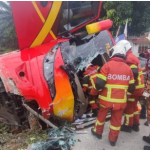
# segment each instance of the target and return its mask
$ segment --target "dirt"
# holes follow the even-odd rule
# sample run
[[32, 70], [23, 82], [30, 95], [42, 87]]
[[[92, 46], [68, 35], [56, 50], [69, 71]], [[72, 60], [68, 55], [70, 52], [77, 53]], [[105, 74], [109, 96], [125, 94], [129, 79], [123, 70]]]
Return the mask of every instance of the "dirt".
[[[30, 130], [25, 130], [27, 131], [23, 130], [22, 131], [18, 130], [12, 132], [14, 133], [7, 133], [7, 131], [3, 129], [2, 131], [0, 127], [0, 150], [27, 150], [27, 147], [33, 143], [36, 143], [34, 142], [39, 141], [47, 139], [47, 135], [46, 131], [38, 129], [34, 131], [31, 132]], [[19, 132], [21, 133], [18, 133]]]

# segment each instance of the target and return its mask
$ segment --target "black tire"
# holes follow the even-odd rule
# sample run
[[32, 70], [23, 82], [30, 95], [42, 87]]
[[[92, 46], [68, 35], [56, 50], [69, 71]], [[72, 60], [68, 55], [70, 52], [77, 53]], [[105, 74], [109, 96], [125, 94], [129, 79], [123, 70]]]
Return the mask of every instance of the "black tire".
[[7, 132], [11, 132], [12, 130], [19, 129], [20, 126], [19, 123], [17, 116], [14, 115], [8, 108], [4, 107], [0, 107], [0, 123], [6, 124], [5, 125], [7, 129]]

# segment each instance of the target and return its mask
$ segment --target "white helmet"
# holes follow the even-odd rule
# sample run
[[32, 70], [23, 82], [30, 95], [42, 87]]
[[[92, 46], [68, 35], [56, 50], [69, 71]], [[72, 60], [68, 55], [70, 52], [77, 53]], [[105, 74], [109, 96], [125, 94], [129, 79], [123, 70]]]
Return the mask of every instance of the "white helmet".
[[112, 58], [114, 56], [120, 56], [125, 57], [126, 53], [125, 48], [121, 45], [116, 45], [112, 47], [110, 51], [110, 58]]
[[88, 67], [92, 66], [92, 63], [88, 63], [85, 69], [86, 69], [87, 71]]
[[132, 47], [129, 41], [125, 40], [122, 40], [118, 42], [117, 45], [119, 44], [120, 45], [124, 46], [126, 52], [130, 50]]

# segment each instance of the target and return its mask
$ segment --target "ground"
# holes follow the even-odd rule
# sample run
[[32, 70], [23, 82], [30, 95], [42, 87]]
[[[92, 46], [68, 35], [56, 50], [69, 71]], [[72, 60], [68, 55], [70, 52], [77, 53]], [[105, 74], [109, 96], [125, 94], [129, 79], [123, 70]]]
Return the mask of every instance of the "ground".
[[[106, 122], [102, 139], [98, 139], [94, 136], [91, 133], [91, 129], [93, 126], [84, 129], [85, 132], [86, 130], [87, 132], [87, 134], [76, 134], [76, 136], [75, 136], [78, 140], [78, 141], [72, 149], [73, 150], [142, 150], [144, 146], [145, 145], [149, 145], [143, 141], [142, 138], [145, 135], [149, 135], [150, 131], [148, 126], [144, 126], [144, 121], [145, 123], [146, 119], [142, 120], [140, 120], [140, 131], [138, 132], [131, 131], [133, 132], [131, 133], [120, 132], [120, 134], [117, 142], [115, 147], [110, 146], [108, 139], [109, 127], [109, 121]], [[44, 131], [40, 131], [36, 130], [36, 131], [31, 133], [27, 132], [21, 133], [15, 135], [3, 133], [3, 136], [1, 136], [1, 140], [2, 138], [6, 142], [2, 148], [2, 145], [0, 143], [0, 150], [26, 150], [29, 144], [30, 145], [32, 143], [41, 139], [47, 138], [46, 132]], [[79, 130], [82, 131], [83, 131], [83, 130]]]
[[147, 119], [141, 119], [140, 122], [140, 131], [138, 132], [132, 131], [132, 133], [130, 133], [120, 132], [120, 134], [117, 142], [115, 147], [110, 146], [108, 139], [109, 127], [110, 122], [109, 121], [105, 123], [105, 126], [103, 135], [102, 139], [98, 139], [94, 136], [91, 133], [91, 127], [87, 128], [88, 134], [77, 134], [76, 137], [82, 142], [77, 142], [73, 150], [142, 150], [145, 145], [149, 145], [147, 143], [142, 140], [143, 135], [148, 136], [150, 132], [150, 127], [143, 125], [146, 120]]
[[[47, 139], [48, 136], [47, 135], [46, 131], [38, 130], [36, 130], [31, 132], [29, 131], [23, 131], [18, 134], [6, 133], [7, 132], [0, 133], [0, 150], [26, 150], [29, 145], [35, 142], [40, 140]], [[6, 142], [3, 144], [1, 143]]]

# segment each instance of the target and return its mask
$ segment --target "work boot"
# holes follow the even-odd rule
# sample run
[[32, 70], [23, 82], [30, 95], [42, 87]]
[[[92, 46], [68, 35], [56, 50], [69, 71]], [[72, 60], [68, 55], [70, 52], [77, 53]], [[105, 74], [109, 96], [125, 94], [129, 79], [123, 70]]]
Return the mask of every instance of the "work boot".
[[97, 117], [98, 113], [98, 109], [96, 108], [97, 109], [92, 109], [92, 114], [93, 112], [92, 117]]
[[150, 146], [144, 146], [144, 150], [150, 150]]
[[117, 145], [116, 144], [116, 141], [110, 141], [110, 145], [113, 146]]
[[148, 143], [150, 144], [150, 140], [149, 136], [143, 136], [143, 140]]
[[133, 125], [132, 128], [134, 131], [139, 132], [140, 128], [139, 130], [139, 125]]
[[127, 132], [130, 133], [132, 132], [132, 127], [124, 125], [121, 126], [121, 131]]
[[102, 135], [100, 135], [95, 132], [94, 133], [94, 128], [91, 128], [91, 133], [99, 139], [103, 138], [102, 137]]
[[145, 126], [149, 126], [149, 124], [147, 120], [144, 124]]

